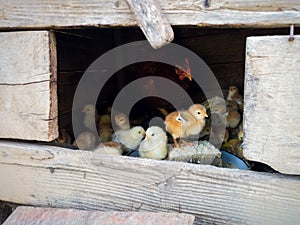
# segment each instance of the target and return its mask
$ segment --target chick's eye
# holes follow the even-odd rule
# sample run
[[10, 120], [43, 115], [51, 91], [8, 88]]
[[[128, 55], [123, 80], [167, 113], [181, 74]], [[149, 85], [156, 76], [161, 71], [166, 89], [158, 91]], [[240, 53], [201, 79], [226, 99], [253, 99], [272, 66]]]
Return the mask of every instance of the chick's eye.
[[142, 131], [138, 131], [139, 135], [141, 132]]
[[198, 111], [197, 114], [200, 115], [202, 113]]
[[151, 136], [154, 136], [156, 134], [152, 133]]

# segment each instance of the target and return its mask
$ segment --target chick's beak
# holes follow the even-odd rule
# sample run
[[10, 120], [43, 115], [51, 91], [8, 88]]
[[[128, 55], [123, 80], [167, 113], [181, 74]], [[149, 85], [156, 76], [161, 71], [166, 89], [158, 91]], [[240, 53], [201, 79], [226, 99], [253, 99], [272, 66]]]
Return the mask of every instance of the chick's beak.
[[205, 115], [206, 119], [208, 116], [206, 112]]
[[189, 81], [192, 81], [192, 77], [190, 73], [184, 73], [184, 77], [189, 79]]
[[149, 140], [151, 138], [147, 135], [145, 135], [145, 139], [143, 140]]

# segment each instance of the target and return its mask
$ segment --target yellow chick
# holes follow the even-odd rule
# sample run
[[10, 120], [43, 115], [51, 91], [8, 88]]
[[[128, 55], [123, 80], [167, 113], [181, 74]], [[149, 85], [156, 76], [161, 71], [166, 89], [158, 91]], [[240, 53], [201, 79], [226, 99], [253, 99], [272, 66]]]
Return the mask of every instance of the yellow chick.
[[128, 130], [130, 129], [130, 125], [129, 118], [123, 113], [119, 113], [117, 114], [116, 114], [114, 118], [115, 120], [115, 124], [116, 124], [118, 129], [121, 130]]
[[63, 129], [59, 131], [59, 136], [56, 140], [56, 142], [60, 143], [64, 143], [71, 144], [71, 138], [69, 134], [67, 133], [66, 129]]
[[136, 150], [141, 142], [145, 135], [145, 131], [143, 127], [139, 126], [135, 126], [129, 130], [120, 130], [116, 131], [114, 136], [112, 140], [123, 145], [127, 148], [129, 149]]
[[88, 105], [85, 105], [82, 111], [85, 114], [83, 124], [84, 122], [84, 126], [90, 130], [93, 131], [93, 126], [96, 126], [98, 119], [99, 121], [99, 116], [97, 110], [94, 105], [90, 104], [86, 104]]
[[206, 111], [206, 108], [200, 104], [193, 104], [187, 111], [183, 111], [182, 113], [182, 117], [187, 121], [186, 124], [187, 125], [185, 128], [185, 137], [188, 137], [194, 135], [199, 135], [199, 134], [203, 129], [206, 123], [205, 118], [209, 116], [207, 115]]
[[82, 150], [88, 150], [93, 149], [96, 145], [96, 137], [93, 133], [89, 131], [85, 131], [85, 132], [80, 133], [76, 139], [73, 144], [76, 148], [77, 147]]
[[156, 126], [151, 126], [153, 127], [148, 128], [146, 132], [146, 136], [144, 140], [141, 143], [139, 147], [139, 153], [140, 157], [145, 158], [156, 159], [158, 160], [166, 158], [168, 152], [167, 141], [167, 136], [165, 132], [160, 127]]
[[177, 112], [177, 111], [171, 113], [167, 115], [165, 119], [166, 131], [171, 134], [172, 138], [173, 138], [174, 144], [175, 147], [179, 147], [179, 145], [177, 141], [177, 139], [182, 138], [186, 138], [190, 136], [197, 135], [200, 133], [205, 125], [205, 117], [208, 117], [206, 111], [205, 107], [200, 104], [192, 104], [194, 105], [190, 106], [188, 110], [182, 111]]

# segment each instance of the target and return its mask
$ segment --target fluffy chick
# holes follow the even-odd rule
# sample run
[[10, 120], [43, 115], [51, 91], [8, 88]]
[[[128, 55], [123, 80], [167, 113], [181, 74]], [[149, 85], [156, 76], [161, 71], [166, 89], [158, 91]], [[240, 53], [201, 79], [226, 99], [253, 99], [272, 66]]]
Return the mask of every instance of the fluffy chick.
[[193, 135], [199, 135], [205, 125], [205, 117], [208, 117], [206, 111], [205, 107], [200, 104], [195, 104], [191, 106], [190, 106], [188, 110], [182, 111], [177, 112], [177, 111], [171, 113], [166, 116], [165, 121], [166, 129], [168, 133], [170, 133], [173, 139], [175, 147], [179, 147], [179, 145], [177, 141], [178, 138], [186, 138]]
[[141, 142], [145, 135], [145, 131], [143, 127], [139, 126], [135, 126], [129, 130], [120, 130], [116, 131], [114, 136], [112, 140], [123, 145], [127, 148], [129, 149], [136, 150]]
[[71, 144], [71, 138], [70, 136], [65, 129], [63, 129], [59, 131], [59, 136], [56, 140], [56, 142], [60, 143], [64, 143]]
[[226, 102], [226, 106], [227, 110], [231, 110], [229, 109], [237, 111], [239, 110], [239, 108], [238, 104], [234, 101], [229, 100], [227, 101]]
[[80, 133], [76, 139], [73, 144], [76, 148], [77, 147], [82, 150], [88, 150], [93, 149], [96, 145], [96, 137], [93, 133], [89, 131], [85, 131], [85, 132]]
[[84, 126], [90, 130], [93, 131], [93, 126], [97, 126], [96, 125], [99, 119], [99, 116], [97, 110], [94, 105], [90, 104], [86, 104], [88, 105], [85, 105], [82, 111], [85, 114], [83, 124], [84, 122]]
[[139, 153], [140, 157], [145, 158], [156, 159], [158, 160], [166, 158], [168, 152], [167, 141], [167, 136], [165, 132], [160, 127], [156, 126], [151, 126], [153, 127], [148, 128], [146, 132], [146, 136], [144, 140], [141, 143], [139, 147]]
[[242, 97], [239, 93], [239, 91], [237, 87], [232, 85], [233, 86], [229, 86], [229, 90], [227, 98], [227, 100], [236, 102], [239, 106], [239, 108], [242, 112], [243, 110], [243, 104], [244, 106], [243, 99], [243, 95]]
[[167, 132], [171, 134], [174, 144], [175, 147], [179, 147], [179, 145], [177, 141], [178, 138], [180, 138], [184, 137], [184, 133], [185, 123], [186, 122], [182, 117], [180, 113], [176, 111], [175, 111], [173, 112], [172, 112], [165, 117], [165, 121], [164, 121]]
[[241, 118], [240, 114], [236, 111], [232, 109], [228, 109], [228, 111], [225, 110], [227, 110], [225, 105], [223, 104], [216, 104], [211, 110], [212, 114], [216, 115], [217, 113], [221, 119], [221, 121], [224, 121], [226, 125], [226, 127], [232, 128], [236, 128], [239, 125]]
[[115, 118], [115, 123], [118, 129], [121, 130], [128, 130], [130, 129], [130, 125], [129, 118], [123, 113], [119, 113], [115, 115], [114, 120]]
[[100, 118], [99, 122], [98, 131], [100, 139], [102, 143], [111, 141], [112, 139], [113, 130], [111, 128], [111, 120], [109, 115], [102, 115]]
[[183, 111], [182, 114], [183, 118], [187, 121], [187, 126], [185, 129], [185, 136], [188, 137], [192, 135], [198, 135], [203, 129], [206, 123], [205, 118], [209, 116], [207, 115], [206, 111], [206, 108], [200, 104], [193, 104], [187, 111]]
[[239, 124], [241, 119], [241, 117], [239, 113], [239, 112], [230, 109], [227, 114], [226, 119], [226, 127], [232, 128], [236, 128]]
[[107, 143], [102, 143], [96, 147], [95, 152], [100, 153], [105, 155], [109, 155], [113, 156], [118, 155], [122, 155], [122, 151], [121, 146], [119, 143], [111, 142], [105, 142]]
[[101, 129], [104, 127], [111, 127], [111, 119], [109, 115], [105, 114], [101, 116], [99, 120], [98, 128]]
[[113, 131], [112, 128], [108, 127], [104, 127], [100, 129], [99, 132], [99, 136], [102, 143], [108, 142], [112, 140]]

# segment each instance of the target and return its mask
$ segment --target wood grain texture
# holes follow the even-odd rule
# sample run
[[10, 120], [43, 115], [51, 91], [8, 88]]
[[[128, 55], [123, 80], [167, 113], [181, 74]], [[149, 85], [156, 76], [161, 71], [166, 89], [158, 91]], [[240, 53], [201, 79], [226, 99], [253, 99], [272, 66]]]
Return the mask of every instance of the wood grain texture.
[[129, 211], [146, 211], [181, 212], [195, 215], [202, 224], [297, 224], [300, 218], [300, 178], [297, 177], [220, 168], [209, 166], [167, 161], [160, 161], [120, 156], [115, 157], [103, 156], [87, 151], [76, 151], [55, 147], [0, 141], [0, 196], [1, 200], [25, 204], [66, 208], [91, 209], [110, 211], [114, 210]]
[[193, 225], [194, 216], [186, 214], [180, 213], [164, 213], [142, 212], [104, 212], [92, 210], [61, 209], [53, 208], [38, 207], [24, 206], [20, 206], [10, 215], [3, 225], [9, 225], [13, 224], [24, 225], [30, 225], [34, 224], [45, 225], [62, 225], [60, 224], [69, 225], [96, 225], [94, 224], [103, 225], [138, 225], [143, 224], [148, 225], [153, 224], [176, 225], [182, 224], [187, 225]]
[[[76, 1], [68, 0], [33, 0], [29, 1], [19, 0], [0, 0], [0, 28], [39, 28], [79, 26], [126, 26], [137, 25], [136, 21], [125, 0], [80, 0]], [[176, 1], [170, 0], [158, 0], [169, 22], [173, 25], [221, 26], [230, 27], [284, 27], [291, 24], [300, 25], [300, 4], [298, 0], [282, 0], [274, 1], [268, 0], [264, 1], [256, 0], [235, 0], [225, 1], [227, 0], [211, 1], [208, 6], [204, 0], [180, 0]]]
[[56, 53], [55, 38], [53, 34], [46, 31], [34, 31], [30, 32], [8, 32], [0, 33], [0, 49], [5, 50], [0, 52], [0, 119], [0, 138], [11, 138], [31, 140], [51, 141], [56, 138], [58, 134], [57, 119], [57, 106], [56, 61]]
[[279, 171], [283, 173], [300, 175], [300, 154], [299, 150], [300, 142], [300, 130], [299, 126], [300, 120], [300, 104], [299, 100], [300, 96], [299, 86], [300, 80], [300, 36], [298, 35], [292, 43], [288, 41], [289, 36], [274, 36], [250, 37], [247, 39], [246, 60], [245, 87], [245, 107], [244, 116], [245, 138], [244, 153], [246, 158], [250, 160], [259, 161], [267, 164]]
[[174, 34], [171, 26], [168, 21], [166, 17], [163, 13], [159, 4], [156, 0], [142, 0], [144, 1], [136, 0], [126, 0], [137, 21], [138, 24], [142, 30], [152, 47], [156, 49], [160, 48], [165, 45], [171, 42], [174, 38]]

